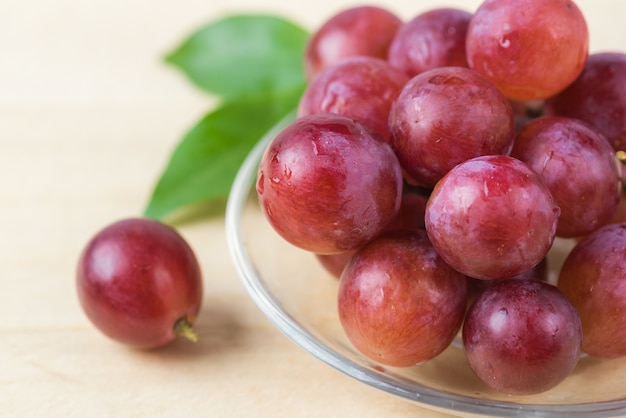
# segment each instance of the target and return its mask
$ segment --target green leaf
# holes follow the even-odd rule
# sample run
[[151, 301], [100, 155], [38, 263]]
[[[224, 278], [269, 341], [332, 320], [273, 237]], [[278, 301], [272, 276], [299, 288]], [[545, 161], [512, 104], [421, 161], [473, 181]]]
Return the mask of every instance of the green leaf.
[[264, 97], [238, 99], [226, 103], [208, 114], [194, 127], [190, 130], [174, 150], [167, 165], [152, 194], [144, 215], [151, 218], [160, 219], [177, 209], [193, 204], [227, 197], [236, 173], [245, 157], [260, 138], [281, 119], [294, 110], [304, 89], [304, 84], [281, 95], [268, 95]]
[[166, 61], [178, 67], [198, 86], [225, 99], [252, 96], [263, 96], [269, 93], [290, 90], [302, 84], [304, 79], [302, 56], [308, 35], [304, 29], [280, 17], [260, 15], [237, 15], [229, 16], [205, 26], [194, 33], [175, 50], [166, 57]]

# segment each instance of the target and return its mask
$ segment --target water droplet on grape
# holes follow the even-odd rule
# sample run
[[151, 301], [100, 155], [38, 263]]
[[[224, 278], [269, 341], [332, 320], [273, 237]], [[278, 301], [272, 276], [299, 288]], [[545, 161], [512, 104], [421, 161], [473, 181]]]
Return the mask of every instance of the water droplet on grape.
[[505, 327], [508, 314], [508, 310], [505, 308], [501, 308], [496, 314], [491, 316], [489, 323], [490, 328], [497, 332]]
[[313, 152], [315, 156], [318, 156], [319, 155], [319, 151], [317, 147], [317, 143], [315, 141], [311, 141], [313, 146]]

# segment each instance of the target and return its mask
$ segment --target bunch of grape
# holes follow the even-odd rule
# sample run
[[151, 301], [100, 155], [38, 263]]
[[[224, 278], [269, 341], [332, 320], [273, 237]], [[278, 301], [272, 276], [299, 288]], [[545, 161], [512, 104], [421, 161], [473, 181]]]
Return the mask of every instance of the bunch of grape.
[[[339, 280], [337, 312], [348, 338], [363, 355], [387, 365], [405, 367], [423, 363], [443, 352], [460, 332], [469, 366], [491, 388], [509, 394], [532, 394], [552, 389], [573, 371], [582, 353], [605, 358], [626, 355], [626, 332], [620, 323], [626, 318], [626, 212], [622, 207], [622, 164], [619, 157], [626, 151], [626, 53], [588, 53], [589, 35], [584, 16], [572, 0], [485, 0], [473, 13], [451, 8], [432, 9], [405, 22], [387, 9], [369, 6], [349, 8], [328, 19], [311, 37], [304, 58], [309, 84], [300, 101], [298, 119], [274, 138], [261, 158], [256, 187], [261, 207], [273, 228], [287, 241], [313, 254]], [[576, 239], [578, 243], [569, 255], [555, 284], [547, 281], [546, 258], [557, 237]]]

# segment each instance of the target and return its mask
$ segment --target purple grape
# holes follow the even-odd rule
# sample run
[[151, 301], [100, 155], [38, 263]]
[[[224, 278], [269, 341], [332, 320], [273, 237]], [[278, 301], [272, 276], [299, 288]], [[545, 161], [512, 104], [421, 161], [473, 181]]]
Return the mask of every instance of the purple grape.
[[467, 290], [464, 276], [447, 265], [438, 255], [430, 243], [424, 230], [392, 231], [382, 235], [358, 251], [347, 265], [341, 277], [338, 295], [338, 306], [341, 323], [347, 335], [356, 348], [367, 357], [381, 363], [400, 367], [414, 365], [432, 359], [448, 347], [461, 327], [466, 308]]
[[466, 33], [472, 14], [463, 10], [452, 8], [440, 8], [430, 10], [420, 14], [402, 25], [397, 32], [389, 48], [388, 59], [391, 65], [403, 71], [410, 77], [434, 68], [450, 66], [468, 67], [465, 49]]
[[384, 60], [372, 57], [358, 56], [343, 59], [320, 72], [308, 85], [300, 101], [297, 115], [304, 116], [319, 113], [331, 113], [351, 117], [360, 121], [374, 129], [388, 141], [389, 135], [388, 117], [391, 105], [409, 79], [403, 72], [392, 67]]
[[538, 173], [561, 209], [556, 234], [562, 237], [575, 237], [584, 235], [607, 223], [615, 212], [621, 195], [621, 165], [610, 145], [600, 133], [577, 119], [547, 116], [531, 121], [518, 133], [511, 155], [525, 162]]
[[482, 292], [471, 305], [466, 315], [462, 335], [465, 353], [472, 369], [480, 379], [490, 387], [503, 393], [519, 395], [535, 394], [549, 390], [561, 382], [573, 371], [580, 357], [582, 342], [582, 329], [580, 317], [571, 302], [556, 287], [541, 281], [530, 279], [508, 279], [499, 282]]
[[581, 316], [583, 329], [583, 350], [590, 355], [605, 358], [613, 358], [626, 355], [626, 329], [623, 322], [626, 317], [626, 223], [607, 225], [591, 233], [578, 243], [566, 258], [558, 277], [558, 287], [572, 302]]
[[425, 219], [426, 229], [433, 245], [444, 260], [454, 268], [468, 276], [480, 279], [497, 279], [510, 277], [525, 272], [541, 262], [553, 244], [560, 209], [538, 175], [523, 162], [508, 156], [483, 156], [466, 161], [453, 168], [435, 187], [428, 201]]
[[590, 55], [582, 73], [567, 89], [546, 101], [546, 110], [547, 114], [576, 118], [585, 121], [593, 126], [603, 134], [616, 151], [621, 150], [626, 150], [626, 53], [613, 53], [605, 52]]
[[457, 164], [476, 156], [494, 154], [508, 154], [513, 146], [515, 128], [512, 108], [509, 102], [492, 83], [470, 69], [458, 67], [444, 67], [424, 72], [412, 78], [404, 88], [392, 106], [389, 118], [392, 145], [404, 169], [405, 177], [409, 183], [432, 188], [441, 177]]
[[382, 232], [397, 214], [401, 204], [403, 182], [400, 165], [391, 148], [380, 135], [360, 122], [344, 116], [325, 114], [317, 114], [300, 118], [286, 128], [269, 144], [262, 157], [258, 173], [256, 188], [261, 206], [269, 222], [284, 239], [298, 247], [319, 254], [339, 253], [358, 248]]
[[305, 50], [304, 65], [307, 77], [310, 81], [322, 70], [342, 59], [351, 56], [369, 56], [383, 59], [387, 58], [389, 46], [402, 22], [400, 18], [392, 12], [382, 7], [370, 6], [356, 6], [341, 11], [324, 22], [312, 35]]

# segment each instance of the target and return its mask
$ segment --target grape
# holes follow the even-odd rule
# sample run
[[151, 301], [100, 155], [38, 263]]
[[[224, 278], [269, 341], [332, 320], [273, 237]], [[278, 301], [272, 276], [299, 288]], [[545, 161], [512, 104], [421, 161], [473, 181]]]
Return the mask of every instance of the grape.
[[373, 130], [353, 119], [343, 116], [327, 114], [317, 114], [299, 118], [285, 129], [269, 144], [262, 157], [258, 173], [256, 189], [262, 209], [270, 223], [283, 238], [297, 247], [319, 254], [339, 253], [358, 248], [379, 234], [398, 212], [401, 202], [403, 182], [400, 165], [390, 146]]
[[544, 258], [552, 245], [560, 211], [549, 191], [537, 174], [524, 163], [509, 156], [481, 156], [455, 166], [435, 187], [426, 206], [425, 225], [431, 242], [443, 259], [455, 269], [470, 277], [481, 279], [498, 279], [514, 276], [530, 269]]
[[449, 346], [461, 326], [466, 306], [467, 290], [464, 276], [451, 268], [439, 257], [429, 242], [425, 231], [390, 231], [371, 242], [357, 252], [346, 267], [341, 277], [338, 295], [338, 305], [340, 321], [349, 339], [358, 350], [367, 357], [383, 364], [402, 367], [421, 363], [433, 358]]
[[581, 354], [582, 334], [581, 320], [573, 305], [556, 287], [541, 281], [530, 279], [509, 280], [497, 282], [476, 298], [467, 313], [462, 332], [465, 353], [472, 369], [481, 380], [492, 388], [507, 394], [524, 395], [544, 392], [556, 386], [570, 374], [577, 364]]
[[466, 37], [466, 49], [469, 66], [489, 79], [510, 99], [519, 100], [542, 100], [559, 93], [575, 80], [583, 69], [588, 55], [589, 34], [587, 24], [580, 10], [572, 0], [485, 0], [476, 11], [470, 22]]
[[508, 100], [486, 79], [470, 69], [458, 67], [443, 67], [424, 72], [411, 79], [404, 88], [392, 106], [389, 118], [392, 145], [404, 170], [406, 179], [410, 183], [432, 188], [441, 177], [457, 164], [477, 156], [491, 154], [508, 154], [512, 148], [515, 130], [512, 108]]
[[389, 47], [398, 29], [403, 22], [400, 18], [390, 11], [381, 7], [369, 6], [357, 6], [342, 11], [333, 16], [317, 29], [310, 39], [305, 50], [304, 60], [305, 72], [310, 81], [323, 69], [346, 57], [363, 55], [386, 59]]
[[533, 120], [517, 134], [511, 155], [523, 161], [539, 174], [555, 199], [561, 210], [556, 232], [557, 236], [566, 237], [575, 237], [584, 235], [607, 223], [615, 211], [619, 202], [621, 191], [621, 165], [610, 145], [602, 135], [584, 123], [576, 119], [548, 116]]
[[343, 59], [320, 72], [308, 85], [300, 101], [297, 115], [304, 116], [319, 113], [333, 113], [351, 117], [359, 120], [374, 129], [386, 139], [389, 138], [388, 116], [391, 105], [409, 79], [404, 73], [392, 67], [384, 60], [372, 57], [358, 56]]
[[590, 355], [605, 358], [612, 358], [626, 355], [626, 330], [624, 323], [626, 312], [626, 223], [607, 225], [593, 232], [580, 241], [568, 255], [559, 274], [558, 287], [572, 302], [581, 316], [583, 331], [583, 350]]
[[191, 326], [200, 309], [202, 300], [202, 282], [200, 268], [192, 250], [183, 238], [172, 228], [156, 221], [142, 218], [131, 218], [116, 222], [99, 231], [84, 248], [78, 263], [76, 284], [80, 303], [85, 313], [95, 327], [112, 339], [127, 345], [144, 349], [159, 347], [172, 341], [180, 334], [196, 340]]
[[564, 91], [546, 101], [546, 110], [547, 114], [576, 118], [585, 121], [593, 126], [606, 137], [616, 151], [621, 150], [626, 150], [626, 53], [609, 53], [597, 53], [590, 55], [582, 74]]
[[467, 29], [471, 16], [468, 12], [453, 8], [440, 8], [427, 11], [418, 15], [411, 20], [403, 24], [398, 30], [389, 48], [388, 59], [391, 65], [403, 71], [410, 77], [431, 69], [448, 66], [455, 66], [468, 67], [465, 49], [465, 42]]

